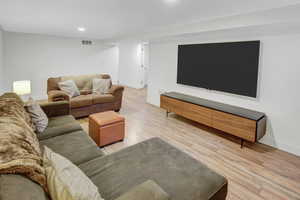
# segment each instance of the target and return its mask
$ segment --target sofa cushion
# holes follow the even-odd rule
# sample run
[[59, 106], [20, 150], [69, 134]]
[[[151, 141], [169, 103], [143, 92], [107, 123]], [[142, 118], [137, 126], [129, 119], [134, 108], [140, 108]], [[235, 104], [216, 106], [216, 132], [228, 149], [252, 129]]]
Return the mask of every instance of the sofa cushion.
[[60, 116], [54, 117], [49, 118], [48, 127], [52, 127], [64, 125], [71, 122], [76, 122], [75, 118], [71, 115], [64, 115]]
[[227, 183], [226, 179], [208, 168], [203, 164], [158, 138], [154, 138], [135, 145], [115, 153], [78, 165], [91, 179], [98, 187], [103, 198], [107, 200], [113, 200], [137, 185], [150, 179], [154, 181], [170, 195], [170, 199], [175, 200], [186, 200], [213, 199], [217, 193], [220, 199], [225, 199], [227, 192]]
[[82, 130], [82, 126], [81, 128], [80, 123], [77, 122], [73, 116], [69, 115], [64, 115], [62, 116], [49, 118], [49, 124], [45, 131], [37, 135], [39, 140], [43, 140], [51, 138], [57, 136], [65, 134], [76, 131]]
[[114, 102], [114, 96], [110, 94], [93, 94], [93, 104], [109, 103]]
[[70, 133], [54, 137], [44, 140], [40, 141], [41, 145], [45, 145], [50, 148], [57, 153], [58, 153], [65, 157], [71, 161], [75, 164], [80, 164], [98, 157], [103, 156], [103, 152], [99, 149], [91, 138], [83, 131], [76, 131]]
[[19, 199], [26, 200], [49, 200], [48, 196], [47, 196], [42, 187], [29, 179], [23, 176], [19, 175], [10, 174], [8, 175], [0, 175], [0, 199], [3, 200], [21, 200]]
[[88, 95], [93, 93], [92, 90], [88, 89], [84, 90], [80, 90], [80, 95]]
[[65, 124], [51, 127], [47, 127], [44, 132], [41, 133], [37, 135], [39, 140], [43, 140], [51, 138], [57, 136], [70, 133], [71, 132], [82, 130], [82, 128], [78, 122], [74, 121], [75, 122], [70, 122]]
[[115, 200], [168, 200], [170, 199], [168, 194], [158, 185], [153, 181], [151, 180], [149, 180], [131, 189], [127, 192]]
[[77, 108], [82, 107], [89, 106], [93, 104], [93, 94], [88, 94], [90, 95], [82, 95], [72, 98], [71, 98], [70, 102], [71, 108]]
[[52, 78], [49, 78], [47, 81], [47, 92], [51, 91], [52, 90], [60, 90], [58, 84], [58, 83], [62, 81], [61, 78], [62, 77], [56, 77]]

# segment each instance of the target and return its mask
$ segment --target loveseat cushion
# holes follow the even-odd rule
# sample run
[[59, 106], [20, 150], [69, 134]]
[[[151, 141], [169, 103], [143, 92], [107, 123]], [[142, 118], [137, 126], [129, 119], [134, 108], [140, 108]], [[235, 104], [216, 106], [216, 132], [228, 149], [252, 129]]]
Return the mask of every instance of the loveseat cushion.
[[217, 194], [219, 199], [225, 199], [227, 192], [227, 183], [226, 179], [208, 168], [203, 164], [158, 138], [154, 138], [132, 146], [115, 153], [78, 165], [91, 179], [98, 187], [99, 191], [104, 199], [109, 200], [113, 200], [125, 193], [135, 186], [148, 180], [153, 180], [170, 195], [170, 199], [175, 200], [187, 200], [214, 199]]
[[61, 77], [61, 81], [72, 80], [74, 80], [76, 84], [80, 91], [81, 90], [88, 90], [92, 89], [92, 80], [95, 78], [110, 79], [110, 75], [106, 74], [92, 74], [90, 75], [69, 76], [63, 76]]
[[89, 106], [93, 104], [93, 94], [88, 94], [90, 95], [82, 95], [72, 98], [71, 97], [70, 104], [71, 108], [77, 108], [82, 107]]
[[109, 103], [114, 102], [114, 100], [115, 100], [113, 95], [109, 94], [93, 94], [93, 104]]
[[45, 145], [50, 148], [55, 152], [60, 154], [68, 159], [75, 164], [80, 164], [101, 156], [103, 156], [103, 152], [99, 149], [92, 139], [83, 131], [77, 131], [58, 136], [43, 140], [40, 141], [41, 145]]
[[48, 196], [46, 194], [41, 186], [27, 178], [23, 176], [19, 175], [9, 174], [10, 175], [4, 174], [6, 175], [0, 175], [0, 199], [3, 200], [21, 200], [19, 199], [26, 200], [49, 200]]

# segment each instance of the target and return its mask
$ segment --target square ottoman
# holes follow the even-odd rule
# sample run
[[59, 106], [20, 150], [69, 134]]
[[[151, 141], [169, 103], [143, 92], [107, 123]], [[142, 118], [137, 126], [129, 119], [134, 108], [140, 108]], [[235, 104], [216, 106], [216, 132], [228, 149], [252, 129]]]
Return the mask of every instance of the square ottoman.
[[[228, 184], [226, 178], [210, 169], [204, 164], [193, 158], [184, 152], [166, 142], [159, 138], [153, 138], [131, 146], [114, 153], [91, 160], [78, 166], [93, 182], [97, 186], [102, 197], [106, 200], [114, 200], [138, 185], [152, 179], [159, 187], [169, 195], [171, 200], [226, 200]], [[141, 200], [146, 200], [147, 198], [141, 198]]]
[[106, 112], [98, 113], [90, 115], [89, 118], [89, 133], [90, 137], [94, 140], [99, 147], [101, 147], [120, 141], [124, 140], [125, 124], [125, 118], [122, 116], [118, 114], [113, 111], [108, 111]]

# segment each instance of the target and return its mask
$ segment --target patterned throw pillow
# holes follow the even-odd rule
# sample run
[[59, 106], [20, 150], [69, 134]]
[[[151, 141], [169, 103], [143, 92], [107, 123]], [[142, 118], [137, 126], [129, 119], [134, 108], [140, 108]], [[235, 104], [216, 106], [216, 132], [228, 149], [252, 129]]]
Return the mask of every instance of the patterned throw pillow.
[[93, 79], [92, 86], [93, 87], [93, 91], [94, 93], [103, 94], [107, 94], [109, 91], [111, 84], [111, 79]]
[[46, 169], [47, 184], [51, 198], [53, 200], [103, 200], [99, 194], [98, 189], [86, 175], [76, 166], [70, 161], [64, 157], [52, 151], [52, 150], [45, 146], [44, 151], [44, 156], [43, 156], [45, 171]]
[[47, 128], [48, 124], [48, 118], [47, 116], [38, 103], [31, 98], [30, 98], [28, 102], [26, 103], [25, 107], [30, 116], [32, 121], [35, 126], [35, 128], [36, 132], [41, 133]]
[[65, 92], [71, 97], [75, 97], [80, 95], [80, 92], [77, 86], [76, 87], [76, 83], [72, 80], [66, 80], [68, 81], [59, 82], [58, 85], [60, 89], [61, 90]]

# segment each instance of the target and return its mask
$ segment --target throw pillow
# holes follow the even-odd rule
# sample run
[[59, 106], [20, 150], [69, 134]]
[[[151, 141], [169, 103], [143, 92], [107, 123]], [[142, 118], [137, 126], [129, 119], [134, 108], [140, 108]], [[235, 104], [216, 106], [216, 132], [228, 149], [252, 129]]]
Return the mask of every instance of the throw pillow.
[[72, 162], [60, 155], [52, 151], [52, 150], [45, 146], [43, 159], [44, 161], [44, 165], [46, 173], [48, 190], [52, 200], [103, 200], [99, 194], [98, 189], [84, 173], [76, 166]]
[[31, 98], [30, 98], [28, 102], [27, 102], [25, 107], [30, 116], [32, 121], [35, 126], [35, 130], [39, 133], [42, 133], [47, 128], [48, 124], [48, 118], [47, 116], [38, 103]]
[[65, 92], [71, 97], [75, 97], [80, 95], [80, 92], [75, 83], [73, 80], [66, 80], [68, 81], [59, 82], [58, 85], [60, 89], [61, 90]]
[[93, 92], [96, 93], [104, 94], [108, 93], [111, 85], [111, 80], [109, 79], [93, 79], [92, 85], [93, 89]]

